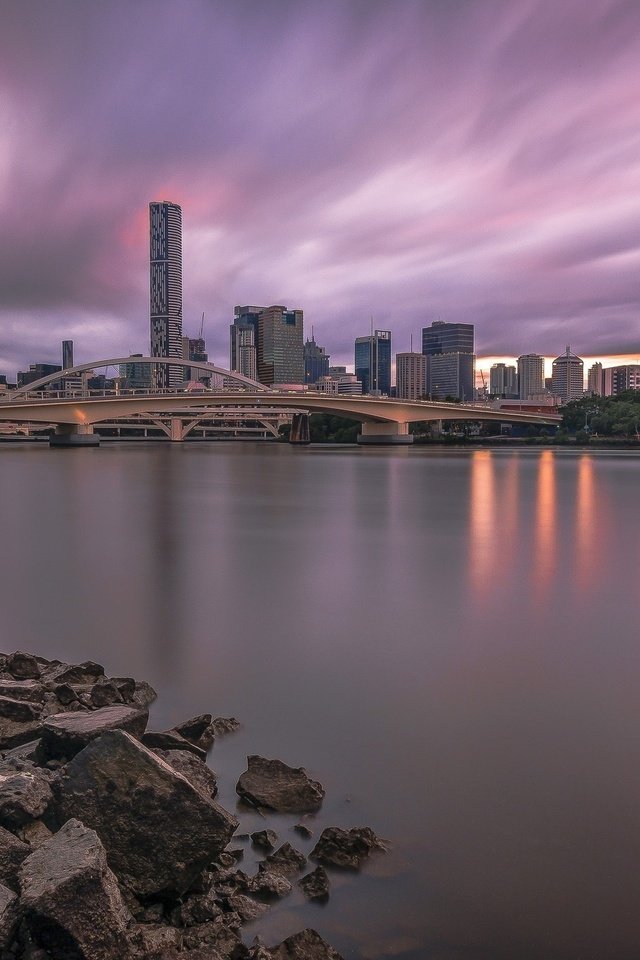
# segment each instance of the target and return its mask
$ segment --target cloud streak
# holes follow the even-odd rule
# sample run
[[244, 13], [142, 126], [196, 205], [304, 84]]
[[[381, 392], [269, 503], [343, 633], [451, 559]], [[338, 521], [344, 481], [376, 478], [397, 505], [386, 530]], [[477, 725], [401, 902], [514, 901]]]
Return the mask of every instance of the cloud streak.
[[281, 302], [300, 307], [337, 362], [351, 359], [353, 338], [368, 328], [370, 314], [394, 331], [396, 349], [435, 317], [476, 322], [479, 349], [487, 354], [558, 353], [567, 341], [582, 353], [640, 353], [640, 317], [637, 280], [640, 263], [640, 110], [635, 92], [640, 51], [640, 8], [636, 2], [521, 0], [410, 0], [318, 2], [219, 0], [113, 2], [107, 5], [7, 0], [0, 40], [0, 119], [6, 134], [0, 147], [0, 371], [57, 356], [60, 337], [73, 335], [81, 359], [148, 348], [147, 203], [167, 197], [184, 206], [184, 326], [195, 331], [201, 311], [206, 311], [208, 348], [217, 361], [226, 362], [228, 325], [235, 302]]

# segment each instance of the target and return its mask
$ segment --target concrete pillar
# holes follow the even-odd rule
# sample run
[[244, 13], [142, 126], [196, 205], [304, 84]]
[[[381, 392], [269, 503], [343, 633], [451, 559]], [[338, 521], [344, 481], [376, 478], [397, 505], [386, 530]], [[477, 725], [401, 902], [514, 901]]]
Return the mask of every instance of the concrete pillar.
[[289, 439], [289, 443], [297, 445], [306, 445], [310, 443], [309, 414], [305, 413], [297, 413], [293, 415]]
[[381, 422], [371, 421], [365, 421], [362, 425], [362, 431], [357, 438], [358, 444], [369, 445], [404, 445], [413, 443], [413, 435], [409, 433], [409, 423], [390, 421]]
[[170, 439], [174, 442], [182, 442], [184, 438], [183, 433], [183, 426], [181, 418], [172, 417], [170, 420]]
[[51, 447], [72, 447], [99, 446], [100, 442], [100, 437], [93, 432], [93, 424], [60, 424], [56, 425], [54, 434], [50, 436], [49, 443]]

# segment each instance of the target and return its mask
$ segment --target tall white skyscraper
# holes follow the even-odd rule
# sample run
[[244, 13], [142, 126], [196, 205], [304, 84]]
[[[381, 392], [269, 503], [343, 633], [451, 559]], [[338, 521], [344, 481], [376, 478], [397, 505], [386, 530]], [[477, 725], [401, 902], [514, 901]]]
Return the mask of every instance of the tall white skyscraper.
[[[182, 359], [182, 211], [179, 205], [166, 201], [149, 203], [150, 225], [150, 324], [151, 356]], [[156, 382], [159, 387], [178, 387], [184, 379], [184, 371], [180, 366], [158, 365]]]

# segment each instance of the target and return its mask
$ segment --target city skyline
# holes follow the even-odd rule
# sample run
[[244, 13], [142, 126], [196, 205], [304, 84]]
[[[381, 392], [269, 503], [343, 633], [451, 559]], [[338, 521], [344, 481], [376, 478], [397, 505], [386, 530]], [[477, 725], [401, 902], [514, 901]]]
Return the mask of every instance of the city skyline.
[[[0, 195], [4, 225], [0, 263], [0, 370], [10, 374], [31, 362], [54, 360], [61, 339], [74, 339], [82, 359], [139, 350], [148, 340], [147, 208], [150, 200], [168, 197], [184, 209], [184, 330], [194, 336], [204, 310], [209, 351], [218, 362], [228, 355], [228, 330], [235, 303], [298, 303], [337, 363], [351, 363], [353, 337], [366, 334], [372, 313], [377, 328], [393, 329], [395, 349], [407, 350], [410, 335], [437, 319], [476, 324], [479, 367], [533, 350], [553, 359], [569, 343], [586, 361], [631, 362], [640, 352], [638, 301], [638, 105], [633, 88], [640, 51], [640, 7], [610, 0], [584, 4], [570, 0], [555, 8], [544, 2], [443, 3], [297, 3], [269, 0], [265, 3], [111, 4], [102, 8], [74, 2], [20, 4], [11, 0], [4, 5], [0, 79], [6, 135], [0, 155]], [[156, 50], [171, 54], [171, 70], [159, 85], [156, 74]], [[256, 72], [236, 70], [240, 54], [261, 64]], [[171, 137], [157, 137], [166, 116], [172, 116]]]

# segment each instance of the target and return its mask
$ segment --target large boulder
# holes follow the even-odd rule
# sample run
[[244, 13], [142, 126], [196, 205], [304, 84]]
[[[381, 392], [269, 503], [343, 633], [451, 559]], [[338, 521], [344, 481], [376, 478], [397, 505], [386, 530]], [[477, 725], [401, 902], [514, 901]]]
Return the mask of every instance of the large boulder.
[[184, 777], [154, 753], [124, 731], [108, 731], [93, 741], [64, 768], [57, 785], [59, 818], [77, 817], [97, 831], [106, 849], [110, 864], [120, 881], [139, 897], [169, 897], [181, 895], [205, 866], [212, 862], [228, 843], [238, 824], [237, 820], [211, 799], [204, 796]]
[[9, 674], [15, 679], [38, 679], [41, 674], [41, 666], [37, 658], [30, 654], [17, 651], [8, 657], [4, 665], [4, 671]]
[[340, 954], [325, 941], [315, 930], [308, 928], [284, 940], [280, 945], [270, 949], [269, 953], [274, 960], [343, 960]]
[[17, 906], [18, 901], [15, 893], [0, 882], [0, 952], [3, 957], [8, 956], [5, 950], [11, 942], [18, 917]]
[[70, 820], [49, 840], [41, 846], [24, 861], [20, 873], [21, 898], [20, 909], [32, 940], [55, 956], [66, 956], [88, 960], [127, 960], [130, 956], [127, 929], [131, 919], [120, 894], [115, 877], [109, 868], [104, 848], [95, 832], [76, 820]]
[[27, 770], [10, 773], [0, 773], [0, 824], [11, 829], [15, 829], [32, 820], [39, 819], [48, 809], [53, 799], [47, 776], [48, 771], [41, 771], [34, 767], [32, 771]]
[[265, 869], [274, 872], [279, 873], [284, 876], [289, 876], [298, 873], [307, 862], [306, 857], [298, 851], [289, 843], [285, 842], [273, 853], [266, 857], [266, 859], [260, 863], [259, 869]]
[[157, 749], [153, 751], [180, 773], [200, 792], [205, 796], [212, 799], [216, 797], [218, 790], [216, 773], [208, 767], [206, 763], [192, 753], [184, 750], [161, 750]]
[[266, 807], [281, 813], [300, 813], [315, 812], [320, 808], [324, 795], [324, 789], [320, 783], [311, 779], [304, 768], [293, 768], [279, 760], [271, 760], [254, 755], [248, 757], [248, 769], [240, 777], [236, 786], [236, 791], [240, 797], [251, 805]]
[[0, 681], [0, 696], [10, 698], [14, 700], [23, 700], [43, 703], [45, 696], [45, 689], [39, 681], [34, 679], [17, 680], [13, 679], [5, 679]]
[[63, 712], [47, 718], [42, 725], [42, 736], [38, 754], [41, 762], [53, 759], [71, 759], [89, 743], [108, 731], [121, 730], [141, 738], [148, 720], [148, 711], [124, 705], [112, 705], [89, 712]]
[[0, 883], [16, 891], [18, 890], [18, 872], [21, 864], [31, 851], [30, 846], [16, 837], [10, 832], [0, 826]]
[[310, 856], [314, 859], [324, 864], [345, 869], [359, 869], [363, 862], [375, 850], [385, 850], [385, 846], [370, 827], [354, 828], [349, 830], [333, 827], [324, 829]]
[[45, 671], [44, 676], [47, 682], [51, 684], [61, 684], [65, 683], [73, 685], [78, 684], [92, 684], [99, 680], [99, 678], [104, 676], [104, 670], [103, 666], [92, 661], [86, 661], [77, 665], [71, 665], [59, 662], [52, 663]]

